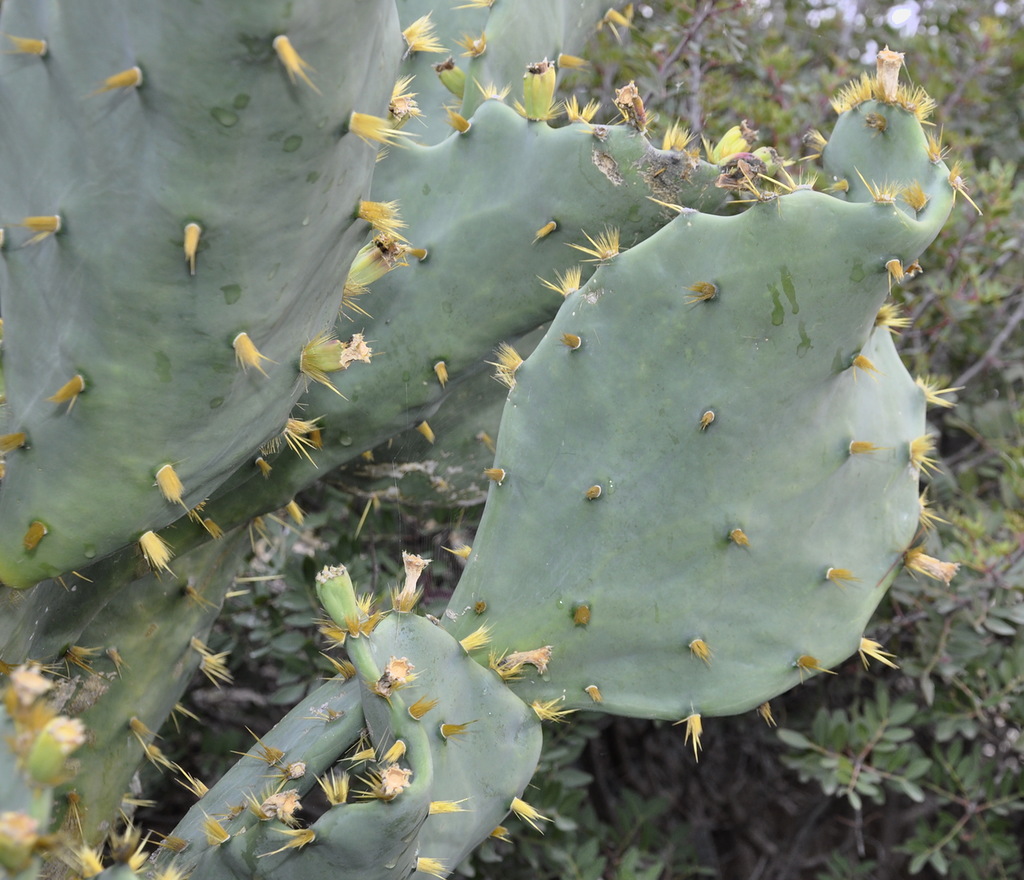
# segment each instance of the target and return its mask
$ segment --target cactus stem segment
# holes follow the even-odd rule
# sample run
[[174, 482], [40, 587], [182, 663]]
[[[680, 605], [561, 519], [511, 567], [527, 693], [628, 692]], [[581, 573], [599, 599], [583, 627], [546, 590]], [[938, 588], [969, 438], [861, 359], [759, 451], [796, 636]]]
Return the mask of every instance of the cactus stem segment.
[[273, 41], [272, 45], [279, 59], [293, 84], [297, 84], [297, 78], [303, 81], [319, 95], [321, 92], [308, 76], [307, 71], [316, 72], [298, 53], [287, 36], [279, 34]]

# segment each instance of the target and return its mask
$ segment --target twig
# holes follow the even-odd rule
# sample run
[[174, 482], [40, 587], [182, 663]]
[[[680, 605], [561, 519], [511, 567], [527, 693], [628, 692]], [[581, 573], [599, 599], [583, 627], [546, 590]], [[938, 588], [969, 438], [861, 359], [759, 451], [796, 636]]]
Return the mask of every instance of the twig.
[[988, 349], [982, 357], [960, 375], [954, 382], [953, 386], [966, 386], [979, 373], [993, 365], [998, 353], [1017, 327], [1024, 319], [1024, 296], [1021, 301], [1002, 329], [994, 338]]

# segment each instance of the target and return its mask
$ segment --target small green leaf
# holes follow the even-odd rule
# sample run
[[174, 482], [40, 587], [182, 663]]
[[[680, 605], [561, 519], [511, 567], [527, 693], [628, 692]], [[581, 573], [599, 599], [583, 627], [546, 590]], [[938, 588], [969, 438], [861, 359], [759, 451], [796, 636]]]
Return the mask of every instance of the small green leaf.
[[779, 728], [776, 733], [779, 739], [792, 748], [799, 749], [811, 749], [814, 745], [807, 737], [802, 734], [792, 730], [784, 728]]

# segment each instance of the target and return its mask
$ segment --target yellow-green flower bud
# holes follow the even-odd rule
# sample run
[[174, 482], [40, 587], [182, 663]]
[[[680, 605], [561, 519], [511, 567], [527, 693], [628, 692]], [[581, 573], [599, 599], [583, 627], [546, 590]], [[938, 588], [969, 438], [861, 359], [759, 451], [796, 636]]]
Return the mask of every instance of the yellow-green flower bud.
[[316, 589], [319, 600], [332, 619], [340, 625], [346, 626], [348, 621], [358, 616], [358, 609], [352, 581], [345, 566], [326, 567], [316, 578]]
[[26, 813], [11, 811], [0, 812], [0, 866], [15, 875], [29, 867], [32, 856], [32, 852], [39, 838], [39, 821]]
[[25, 767], [30, 777], [41, 784], [52, 785], [64, 780], [65, 760], [71, 753], [85, 742], [86, 735], [84, 726], [80, 720], [61, 716], [57, 716], [50, 719], [37, 736], [26, 758]]
[[554, 98], [556, 74], [554, 65], [546, 59], [540, 62], [528, 65], [524, 80], [524, 115], [530, 120], [548, 120], [554, 115]]
[[454, 58], [450, 56], [447, 60], [434, 65], [434, 69], [445, 88], [460, 100], [464, 98], [465, 83], [466, 77], [465, 72], [456, 66]]

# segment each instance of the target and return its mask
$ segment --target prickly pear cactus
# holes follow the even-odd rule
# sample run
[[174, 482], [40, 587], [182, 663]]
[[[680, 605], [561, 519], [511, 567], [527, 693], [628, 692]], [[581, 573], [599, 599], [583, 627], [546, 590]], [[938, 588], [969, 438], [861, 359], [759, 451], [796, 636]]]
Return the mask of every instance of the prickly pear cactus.
[[570, 295], [537, 350], [523, 363], [509, 355], [500, 369], [511, 386], [490, 477], [494, 482], [467, 567], [448, 608], [457, 638], [485, 623], [499, 652], [551, 645], [549, 669], [511, 684], [524, 699], [557, 701], [565, 709], [595, 708], [635, 716], [688, 720], [688, 734], [698, 740], [701, 716], [745, 712], [857, 652], [869, 617], [902, 564], [922, 564], [915, 542], [920, 526], [919, 473], [931, 464], [924, 415], [931, 391], [908, 376], [894, 348], [887, 292], [910, 272], [947, 217], [958, 183], [922, 130], [923, 95], [885, 85], [886, 68], [858, 92], [847, 92], [838, 125], [824, 153], [829, 192], [792, 180], [779, 187], [762, 178], [750, 153], [724, 162], [723, 180], [747, 206], [737, 217], [718, 217], [687, 211], [641, 244], [605, 259], [588, 284]]
[[[321, 871], [351, 879], [445, 876], [514, 809], [529, 816], [533, 810], [519, 797], [532, 775], [540, 750], [540, 722], [534, 712], [505, 688], [499, 675], [474, 663], [466, 652], [480, 640], [460, 643], [425, 618], [411, 613], [420, 560], [410, 558], [410, 577], [387, 614], [356, 596], [345, 568], [327, 569], [318, 576], [317, 589], [334, 622], [333, 634], [345, 643], [351, 662], [345, 673], [350, 677], [325, 684], [260, 741], [257, 747], [204, 796], [165, 844], [181, 854], [160, 859], [195, 878], [309, 877]], [[330, 809], [307, 827], [299, 827], [300, 800], [317, 784], [326, 793]]]
[[56, 683], [43, 675], [38, 667], [28, 665], [9, 670], [9, 681], [3, 690], [0, 710], [0, 862], [4, 877], [34, 878], [41, 866], [42, 856], [52, 849], [53, 843], [48, 833], [53, 799], [53, 788], [70, 776], [69, 758], [86, 740], [85, 726], [78, 720], [57, 713], [49, 694]]
[[[188, 633], [211, 622], [225, 589], [167, 578], [170, 547], [178, 553], [289, 499], [321, 473], [412, 425], [429, 448], [442, 406], [458, 407], [494, 344], [553, 322], [527, 361], [505, 346], [496, 353], [498, 376], [509, 386], [483, 520], [464, 576], [441, 621], [415, 615], [417, 559], [387, 610], [356, 594], [344, 568], [326, 569], [316, 587], [333, 621], [324, 631], [350, 658], [211, 788], [188, 776], [199, 801], [161, 848], [158, 877], [443, 878], [512, 811], [534, 825], [543, 818], [521, 798], [540, 750], [539, 723], [581, 708], [684, 721], [696, 754], [704, 716], [769, 709], [766, 700], [855, 653], [887, 658], [863, 630], [900, 565], [948, 580], [955, 569], [922, 554], [916, 538], [928, 521], [916, 483], [932, 462], [922, 414], [940, 392], [907, 376], [893, 345], [889, 289], [913, 273], [963, 184], [922, 129], [928, 98], [897, 85], [899, 59], [883, 52], [878, 72], [839, 95], [840, 120], [824, 152], [824, 189], [790, 177], [783, 161], [737, 126], [701, 162], [681, 138], [657, 150], [644, 137], [649, 120], [634, 86], [620, 89], [616, 110], [628, 126], [595, 125], [590, 111], [570, 108], [571, 125], [553, 128], [555, 69], [533, 57], [515, 110], [501, 103], [501, 82], [523, 51], [551, 53], [562, 67], [594, 3], [567, 0], [526, 21], [511, 4], [467, 4], [480, 29], [452, 36], [460, 16], [369, 3], [254, 10], [228, 3], [144, 8], [103, 0], [119, 37], [76, 6], [7, 0], [0, 21], [19, 51], [0, 60], [0, 83], [22, 87], [0, 112], [0, 147], [20, 157], [0, 183], [0, 200], [12, 214], [3, 255], [5, 477], [0, 488], [0, 579], [16, 588], [54, 577], [20, 600], [1, 592], [0, 649], [8, 666], [35, 652], [67, 657], [81, 635], [107, 647], [109, 692], [91, 708], [99, 732], [160, 763], [152, 739], [183, 677], [156, 694], [153, 667], [120, 676], [119, 653], [217, 663]], [[437, 105], [442, 89], [458, 98], [446, 115], [454, 133], [402, 148], [404, 122], [417, 116], [408, 80], [389, 90], [398, 66], [424, 76], [427, 59], [454, 45], [466, 50], [423, 91]], [[83, 762], [83, 791], [109, 805], [121, 792], [102, 787], [104, 754]], [[169, 617], [164, 645], [149, 649], [146, 597]], [[385, 355], [386, 368], [341, 370], [339, 357], [362, 360], [367, 340]], [[52, 140], [36, 119], [44, 106], [82, 136]], [[3, 863], [34, 872], [35, 841]], [[111, 875], [136, 875], [142, 868], [128, 846]], [[319, 816], [300, 812], [316, 786], [329, 804]], [[366, 199], [376, 142], [390, 145]], [[109, 613], [150, 568], [148, 589]], [[195, 557], [213, 571], [231, 546]], [[472, 420], [451, 411], [452, 427], [470, 437]], [[36, 164], [11, 140], [27, 130]], [[84, 453], [109, 459], [104, 468], [83, 466]], [[488, 248], [464, 245], [489, 228]], [[74, 55], [82, 39], [103, 51]]]
[[3, 256], [4, 376], [6, 395], [0, 445], [7, 458], [0, 494], [0, 581], [20, 588], [83, 566], [137, 539], [155, 569], [167, 566], [169, 554], [154, 532], [195, 508], [258, 447], [281, 433], [292, 406], [307, 384], [301, 364], [304, 346], [332, 326], [342, 300], [343, 279], [367, 227], [356, 212], [368, 190], [376, 150], [352, 129], [359, 115], [385, 112], [401, 49], [395, 9], [388, 3], [261, 5], [169, 2], [148, 6], [109, 0], [90, 5], [20, 1], [3, 3], [0, 31], [19, 38], [24, 51], [0, 55], [0, 148], [6, 158], [0, 184], [6, 240]]

